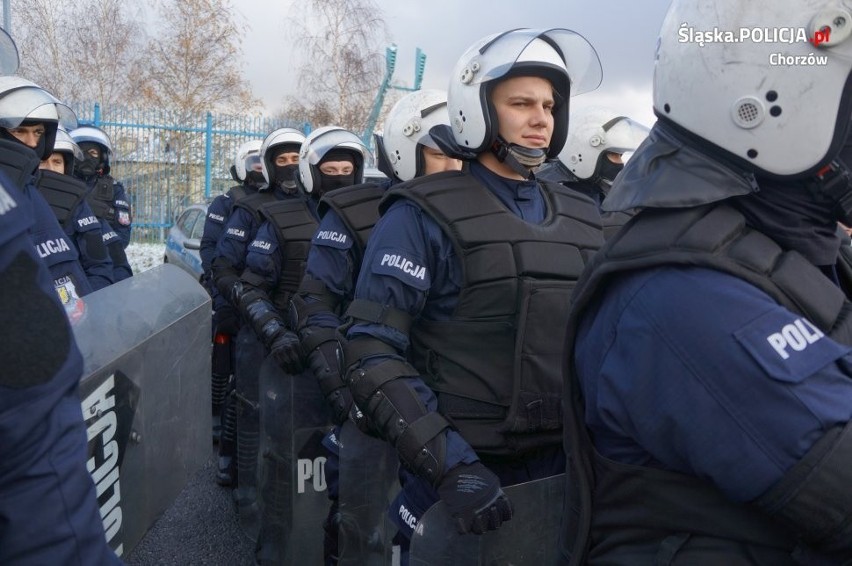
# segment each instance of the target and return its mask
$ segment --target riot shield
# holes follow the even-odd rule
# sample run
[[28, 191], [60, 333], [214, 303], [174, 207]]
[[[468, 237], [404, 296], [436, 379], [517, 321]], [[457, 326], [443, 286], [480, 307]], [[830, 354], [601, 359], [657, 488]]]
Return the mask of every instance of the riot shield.
[[259, 527], [259, 508], [257, 500], [257, 489], [259, 473], [259, 441], [260, 419], [259, 376], [261, 364], [266, 354], [265, 348], [249, 324], [245, 324], [240, 329], [236, 337], [235, 356], [235, 394], [237, 434], [236, 446], [237, 462], [237, 487], [234, 492], [240, 524], [246, 535], [252, 540], [256, 540]]
[[562, 511], [565, 474], [503, 488], [512, 503], [514, 511], [513, 518], [501, 526], [499, 530], [482, 535], [462, 535], [457, 532], [456, 527], [443, 502], [439, 501], [426, 512], [415, 527], [410, 549], [410, 565], [415, 566], [456, 564], [474, 565], [516, 565], [523, 564], [550, 565], [559, 563], [561, 556], [559, 550], [559, 530]]
[[400, 488], [397, 474], [399, 463], [396, 451], [389, 443], [368, 436], [360, 431], [353, 422], [348, 421], [342, 425], [340, 445], [340, 490], [339, 565], [390, 565], [392, 561], [392, 541], [396, 528], [387, 517], [388, 508]]
[[280, 564], [323, 564], [323, 522], [329, 510], [325, 470], [327, 451], [320, 443], [332, 427], [328, 408], [314, 376], [309, 369], [297, 375], [285, 374], [271, 357], [267, 357], [260, 369], [260, 445], [262, 471], [259, 492], [261, 519], [257, 558], [261, 563]]
[[84, 357], [85, 367], [80, 387], [83, 413], [88, 433], [88, 468], [93, 478], [108, 542], [119, 556], [130, 552], [156, 520], [172, 503], [190, 478], [208, 459], [210, 452], [209, 425], [210, 389], [207, 382], [210, 371], [210, 330], [211, 300], [202, 287], [182, 270], [170, 265], [162, 265], [83, 297], [84, 309], [73, 327], [76, 340]]

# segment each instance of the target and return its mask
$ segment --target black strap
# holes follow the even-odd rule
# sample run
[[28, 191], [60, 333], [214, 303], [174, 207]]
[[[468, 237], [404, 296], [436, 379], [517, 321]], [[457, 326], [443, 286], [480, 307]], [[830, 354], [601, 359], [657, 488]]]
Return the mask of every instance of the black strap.
[[339, 297], [330, 291], [324, 282], [305, 276], [301, 282], [298, 291], [299, 295], [309, 295], [318, 301], [323, 304], [325, 310], [336, 311], [340, 301]]
[[399, 355], [395, 348], [378, 339], [366, 337], [360, 337], [347, 342], [343, 347], [343, 354], [346, 366], [352, 366], [359, 362], [364, 358], [377, 355]]
[[256, 273], [247, 269], [243, 271], [243, 272], [240, 278], [247, 284], [253, 287], [261, 289], [269, 286], [269, 284], [263, 276]]
[[412, 321], [412, 317], [404, 311], [375, 302], [362, 299], [356, 299], [348, 306], [345, 316], [368, 322], [386, 325], [391, 327], [407, 335], [410, 329]]
[[302, 348], [304, 352], [309, 353], [325, 342], [333, 341], [337, 339], [337, 332], [335, 328], [311, 327], [311, 331], [306, 333], [302, 338], [301, 341]]
[[415, 377], [420, 374], [407, 363], [399, 360], [388, 359], [366, 369], [356, 369], [349, 374], [350, 386], [356, 399], [367, 399], [387, 382], [403, 377]]
[[[406, 427], [397, 440], [396, 447], [399, 453], [406, 456], [415, 455], [424, 450], [427, 443], [438, 435], [444, 430], [451, 427], [450, 423], [438, 412], [433, 411], [427, 413], [413, 422]], [[410, 461], [417, 462], [417, 456], [414, 456]]]

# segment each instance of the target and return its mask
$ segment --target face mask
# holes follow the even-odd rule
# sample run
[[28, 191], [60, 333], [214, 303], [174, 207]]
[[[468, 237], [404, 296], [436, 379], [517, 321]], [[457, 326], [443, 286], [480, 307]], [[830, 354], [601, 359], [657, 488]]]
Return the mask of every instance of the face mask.
[[[76, 164], [75, 171], [85, 177], [90, 177], [96, 175], [102, 167], [102, 155], [98, 146], [92, 142], [81, 142], [79, 145], [84, 154], [84, 158]], [[96, 156], [89, 155], [89, 149], [94, 149], [98, 150], [98, 155]]]
[[285, 189], [291, 189], [296, 187], [295, 176], [298, 167], [295, 163], [290, 165], [280, 166], [275, 166], [274, 172], [276, 181]]
[[260, 185], [266, 182], [262, 172], [253, 170], [247, 172], [246, 177], [246, 182], [251, 185]]
[[337, 189], [353, 185], [355, 182], [355, 176], [354, 172], [348, 175], [327, 175], [321, 172], [320, 173], [320, 187], [318, 187], [320, 194], [322, 194]]
[[606, 182], [611, 185], [618, 174], [623, 168], [624, 164], [614, 163], [604, 156], [600, 168], [600, 177]]

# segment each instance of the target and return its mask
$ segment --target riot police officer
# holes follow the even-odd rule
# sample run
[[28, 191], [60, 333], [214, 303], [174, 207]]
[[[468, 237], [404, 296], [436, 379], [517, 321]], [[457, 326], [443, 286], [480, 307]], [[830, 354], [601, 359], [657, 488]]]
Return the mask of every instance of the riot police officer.
[[479, 533], [499, 528], [513, 513], [501, 487], [557, 474], [565, 469], [561, 443], [561, 327], [568, 308], [571, 289], [585, 262], [602, 243], [599, 214], [590, 200], [557, 184], [539, 183], [534, 171], [563, 148], [568, 128], [568, 97], [598, 86], [601, 76], [596, 53], [584, 38], [571, 31], [517, 29], [481, 39], [461, 56], [452, 74], [447, 96], [451, 128], [433, 127], [430, 134], [447, 153], [465, 160], [464, 170], [439, 173], [398, 185], [383, 198], [383, 216], [372, 231], [357, 284], [344, 351], [346, 378], [356, 404], [400, 454], [402, 490], [388, 514], [399, 530], [398, 540], [405, 550], [417, 519], [437, 500], [444, 500], [460, 531]]
[[[270, 353], [270, 357], [294, 380], [303, 370], [303, 353], [294, 326], [285, 322], [290, 302], [302, 279], [309, 249], [318, 224], [317, 204], [326, 191], [361, 183], [369, 151], [354, 133], [339, 127], [327, 126], [311, 132], [300, 147], [297, 179], [307, 198], [265, 204], [261, 210], [264, 220], [248, 250], [245, 270], [236, 294], [241, 313]], [[291, 384], [282, 383], [279, 375], [265, 377], [261, 375], [260, 385], [254, 383], [255, 395], [259, 394], [262, 437], [267, 449], [264, 460], [265, 471], [261, 494], [264, 504], [256, 559], [261, 563], [280, 563], [286, 555], [286, 542], [293, 548], [293, 522], [287, 478], [294, 472], [286, 463], [294, 463], [289, 446], [293, 439], [285, 434], [287, 419], [293, 419], [295, 427], [324, 426], [328, 419], [323, 407], [311, 407], [307, 401], [311, 393], [299, 394], [304, 403], [298, 407], [299, 415], [293, 415], [293, 408], [285, 405]], [[263, 158], [264, 174], [271, 179], [292, 178], [297, 169], [291, 164], [278, 165], [271, 159]], [[302, 381], [312, 392], [317, 389], [312, 378]]]
[[[351, 301], [358, 272], [369, 235], [379, 216], [378, 202], [392, 184], [441, 171], [461, 169], [461, 162], [445, 155], [436, 145], [429, 134], [430, 127], [449, 122], [446, 106], [446, 92], [433, 89], [427, 89], [409, 94], [396, 103], [385, 119], [382, 135], [375, 135], [379, 167], [389, 178], [386, 182], [360, 184], [326, 193], [319, 204], [320, 224], [313, 238], [299, 292], [294, 298], [291, 309], [306, 358], [330, 407], [336, 427], [324, 440], [323, 444], [329, 452], [325, 467], [326, 481], [332, 503], [324, 526], [325, 532], [324, 552], [327, 565], [336, 563], [338, 555], [338, 481], [336, 477], [341, 425], [350, 415], [351, 395], [343, 380], [337, 358], [337, 328], [342, 322], [342, 315]], [[373, 472], [380, 463], [374, 459]]]
[[[571, 111], [569, 120], [570, 126], [567, 141], [556, 163], [556, 169], [566, 169], [576, 178], [568, 186], [582, 192], [594, 200], [600, 206], [616, 177], [624, 165], [623, 156], [636, 150], [647, 136], [649, 129], [643, 125], [606, 107], [588, 106]], [[549, 179], [550, 175], [539, 175]]]
[[42, 195], [50, 205], [64, 231], [75, 245], [79, 255], [80, 261], [93, 290], [98, 290], [113, 283], [113, 265], [104, 242], [100, 222], [95, 216], [85, 199], [87, 187], [72, 176], [74, 162], [82, 158], [82, 152], [64, 129], [58, 128], [53, 153], [39, 165], [41, 171], [37, 179], [37, 186]]
[[[627, 163], [603, 204], [606, 210], [640, 209], [618, 235], [607, 242], [578, 284], [569, 332], [568, 403], [572, 413], [566, 443], [573, 454], [563, 553], [572, 563], [689, 564], [838, 564], [852, 561], [852, 467], [852, 379], [850, 304], [835, 281], [839, 242], [835, 221], [852, 221], [848, 174], [836, 158], [850, 129], [852, 50], [848, 7], [822, 0], [765, 2], [675, 0], [670, 7], [660, 33], [654, 79], [654, 108], [658, 119], [648, 139]], [[776, 44], [755, 41], [702, 45], [678, 40], [685, 22], [701, 30], [787, 29], [800, 31], [803, 40], [784, 45], [783, 58]]]
[[34, 217], [29, 201], [0, 172], [0, 292], [4, 323], [15, 329], [15, 339], [2, 340], [4, 367], [0, 381], [0, 513], [3, 525], [0, 529], [0, 564], [122, 564], [107, 544], [92, 479], [86, 467], [86, 430], [81, 409], [78, 387], [83, 368], [83, 361], [66, 316], [54, 290], [54, 280], [39, 256], [38, 249], [29, 234]]
[[101, 222], [104, 235], [104, 240], [113, 262], [115, 280], [120, 281], [132, 276], [132, 269], [126, 256], [125, 249], [129, 245], [132, 222], [130, 207], [124, 186], [110, 175], [110, 164], [109, 159], [112, 152], [111, 140], [102, 129], [92, 126], [82, 126], [70, 132], [71, 137], [83, 151], [83, 159], [75, 165], [74, 174], [88, 186], [89, 192], [87, 199], [92, 209]]
[[[260, 169], [260, 158], [261, 140], [251, 140], [238, 145], [230, 171], [233, 178], [238, 184], [213, 200], [208, 208], [199, 250], [203, 272], [202, 281], [213, 299], [213, 342], [211, 387], [212, 411], [214, 420], [213, 431], [214, 441], [220, 441], [223, 429], [225, 433], [224, 445], [220, 447], [221, 458], [228, 462], [233, 460], [235, 442], [235, 408], [230, 397], [234, 359], [234, 339], [239, 327], [239, 316], [234, 306], [225, 298], [221, 296], [212, 281], [212, 261], [215, 256], [216, 246], [223, 232], [235, 201], [247, 195], [254, 194], [263, 183], [263, 178], [257, 179]], [[217, 473], [217, 483], [230, 486], [234, 479], [230, 473]], [[225, 424], [221, 421], [223, 414], [227, 414]], [[226, 462], [221, 469], [229, 469]]]
[[[234, 290], [246, 265], [246, 256], [249, 244], [253, 241], [262, 221], [260, 210], [263, 205], [283, 200], [304, 198], [292, 176], [285, 174], [298, 163], [300, 147], [305, 138], [300, 131], [290, 128], [279, 128], [268, 134], [262, 142], [260, 153], [262, 163], [260, 174], [269, 181], [258, 188], [257, 193], [235, 200], [223, 233], [218, 242], [211, 266], [213, 282], [217, 292], [235, 307]], [[247, 522], [253, 522], [256, 515], [256, 486], [257, 476], [256, 463], [258, 446], [257, 417], [257, 379], [260, 363], [265, 356], [264, 347], [250, 327], [241, 324], [238, 330], [235, 347], [235, 382], [238, 414], [237, 437], [237, 462], [227, 453], [228, 445], [220, 445], [219, 482], [233, 485], [233, 477], [237, 474], [239, 485], [234, 493], [238, 508]], [[282, 175], [276, 175], [275, 162], [282, 162]], [[247, 169], [247, 179], [253, 173]], [[264, 168], [267, 158], [270, 164]]]
[[69, 128], [77, 124], [74, 114], [51, 95], [33, 83], [17, 76], [4, 76], [0, 78], [0, 282], [3, 319], [11, 333], [1, 343], [4, 366], [0, 380], [0, 527], [0, 563], [9, 564], [121, 563], [107, 545], [92, 479], [86, 468], [86, 437], [78, 390], [83, 363], [66, 315], [80, 315], [80, 296], [91, 289], [72, 245], [50, 208], [33, 184], [33, 176], [41, 160], [51, 155], [59, 122]]
[[38, 253], [53, 275], [54, 287], [67, 313], [72, 320], [82, 316], [84, 307], [81, 298], [93, 290], [79, 260], [77, 249], [59, 224], [50, 206], [35, 186], [35, 174], [41, 161], [52, 153], [59, 123], [72, 127], [76, 124], [76, 118], [72, 111], [47, 92], [28, 80], [15, 76], [2, 76], [0, 80], [0, 168], [14, 185], [21, 188], [23, 197], [31, 208], [33, 221], [30, 232]]
[[[558, 158], [540, 172], [539, 178], [559, 182], [592, 198], [600, 208], [614, 180], [624, 165], [623, 156], [636, 150], [648, 134], [648, 128], [605, 107], [591, 106], [572, 111], [569, 120], [570, 126], [567, 141]], [[631, 215], [626, 211], [602, 211], [602, 224], [606, 238], [615, 233], [628, 221]]]

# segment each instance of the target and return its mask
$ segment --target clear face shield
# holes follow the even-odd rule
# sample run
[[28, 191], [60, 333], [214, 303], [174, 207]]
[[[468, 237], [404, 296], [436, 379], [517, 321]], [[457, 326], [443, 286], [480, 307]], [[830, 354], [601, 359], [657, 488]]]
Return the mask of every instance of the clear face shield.
[[6, 76], [13, 75], [18, 71], [19, 65], [19, 56], [15, 42], [5, 30], [0, 29], [0, 75]]
[[259, 153], [254, 153], [247, 155], [244, 161], [244, 164], [246, 172], [254, 171], [259, 172], [261, 171], [261, 159]]
[[110, 154], [112, 151], [111, 141], [105, 132], [104, 132], [98, 128], [89, 126], [83, 126], [70, 133], [75, 142], [80, 143], [87, 142], [96, 143], [104, 147]]
[[57, 152], [69, 154], [75, 161], [82, 161], [83, 157], [83, 153], [79, 146], [74, 141], [68, 133], [64, 129], [59, 129], [57, 132], [56, 139], [54, 145], [54, 152]]
[[300, 155], [300, 161], [305, 160], [308, 164], [313, 166], [317, 165], [330, 150], [337, 147], [353, 150], [363, 156], [365, 152], [365, 148], [360, 140], [353, 133], [346, 130], [331, 130], [311, 140], [309, 144], [303, 145]]
[[623, 154], [630, 152], [632, 154], [647, 137], [650, 131], [647, 127], [626, 117], [618, 117], [603, 125], [602, 127], [605, 137], [605, 151], [614, 153]]
[[571, 96], [595, 90], [602, 82], [602, 71], [599, 58], [594, 48], [584, 37], [570, 30], [564, 29], [542, 30], [538, 29], [509, 31], [494, 37], [480, 48], [466, 61], [461, 70], [461, 81], [466, 84], [475, 85], [500, 78], [512, 69], [516, 62], [522, 62], [521, 56], [533, 40], [540, 38], [551, 43], [563, 54], [565, 67], [571, 80]]
[[71, 109], [50, 94], [39, 87], [25, 86], [3, 93], [4, 79], [12, 79], [17, 77], [0, 77], [0, 126], [7, 128], [14, 128], [19, 126], [26, 120], [35, 120], [58, 121], [59, 125], [67, 129], [74, 129], [77, 125], [77, 117]]

